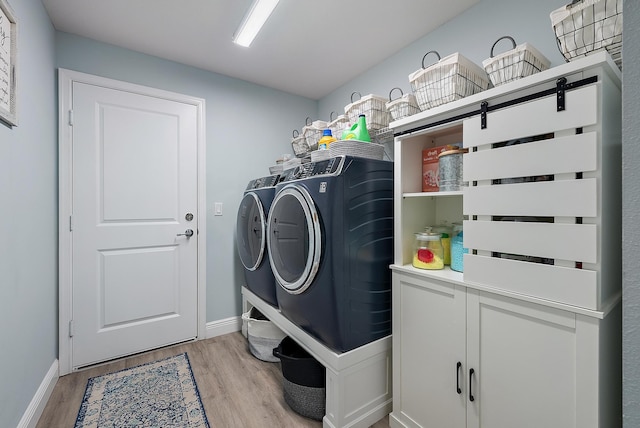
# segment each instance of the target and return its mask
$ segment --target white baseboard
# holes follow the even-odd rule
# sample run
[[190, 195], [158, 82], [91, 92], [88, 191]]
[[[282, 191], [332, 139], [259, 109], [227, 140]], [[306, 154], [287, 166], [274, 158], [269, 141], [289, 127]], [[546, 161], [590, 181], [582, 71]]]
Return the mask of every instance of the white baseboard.
[[44, 378], [17, 426], [17, 428], [35, 428], [40, 417], [51, 395], [59, 377], [59, 363], [56, 358]]
[[209, 322], [206, 325], [206, 332], [205, 337], [206, 339], [230, 333], [240, 331], [242, 327], [242, 320], [240, 316], [232, 317], [220, 320]]

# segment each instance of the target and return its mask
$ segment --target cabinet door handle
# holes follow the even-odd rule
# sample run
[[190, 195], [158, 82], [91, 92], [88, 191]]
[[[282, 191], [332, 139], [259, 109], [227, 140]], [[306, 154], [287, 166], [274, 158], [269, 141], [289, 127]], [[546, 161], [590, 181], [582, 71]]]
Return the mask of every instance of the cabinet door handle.
[[469, 399], [471, 402], [475, 401], [475, 397], [473, 395], [472, 390], [473, 392], [472, 383], [473, 376], [475, 372], [475, 371], [472, 367], [469, 372]]
[[461, 388], [460, 387], [460, 370], [462, 366], [462, 364], [461, 362], [457, 362], [456, 367], [456, 390], [457, 394], [461, 394], [462, 392]]

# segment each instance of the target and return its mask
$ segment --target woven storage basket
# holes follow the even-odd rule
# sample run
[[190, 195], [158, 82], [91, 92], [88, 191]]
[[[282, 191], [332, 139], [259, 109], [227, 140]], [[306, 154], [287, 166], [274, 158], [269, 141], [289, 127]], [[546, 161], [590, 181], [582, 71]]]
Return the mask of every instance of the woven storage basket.
[[287, 335], [272, 352], [274, 356], [280, 359], [283, 379], [283, 397], [285, 402], [296, 412], [305, 417], [317, 420], [322, 420], [326, 410], [326, 369], [305, 350]]
[[328, 159], [332, 157], [330, 150], [326, 149], [324, 150], [317, 150], [310, 153], [311, 157], [311, 162], [316, 162]]
[[356, 101], [353, 100], [355, 94], [360, 95], [358, 92], [353, 92], [351, 96], [352, 102], [345, 107], [345, 114], [347, 117], [349, 125], [357, 122], [358, 118], [361, 114], [365, 115], [368, 130], [374, 130], [388, 127], [390, 120], [390, 115], [386, 107], [386, 98], [371, 94], [365, 96]]
[[272, 175], [278, 175], [283, 173], [283, 166], [281, 162], [280, 164], [274, 165], [269, 167], [269, 174]]
[[349, 121], [346, 115], [339, 115], [334, 119], [331, 118], [336, 112], [332, 112], [330, 116], [330, 121], [328, 124], [328, 128], [332, 131], [332, 135], [338, 140], [341, 138], [343, 131], [349, 127]]
[[[486, 71], [457, 52], [441, 59], [439, 54], [435, 51], [430, 51], [421, 59], [423, 68], [409, 75], [409, 80], [419, 106], [422, 111], [489, 89], [489, 80]], [[426, 68], [424, 66], [424, 60], [431, 53], [437, 54], [438, 62]]]
[[289, 159], [281, 163], [282, 167], [282, 172], [295, 168], [301, 165], [303, 160], [303, 158], [294, 157], [294, 158]]
[[246, 322], [246, 336], [248, 340], [249, 348], [251, 354], [262, 361], [273, 362], [277, 362], [280, 360], [273, 355], [273, 348], [277, 346], [286, 335], [260, 312], [256, 308], [252, 308], [247, 312], [242, 314], [243, 328]]
[[[524, 43], [516, 46], [515, 40], [509, 36], [505, 36], [498, 39], [493, 45], [490, 52], [490, 58], [483, 61], [483, 66], [494, 86], [498, 86], [536, 73], [548, 69], [550, 65], [550, 61], [539, 52], [538, 50], [528, 43]], [[513, 47], [511, 50], [494, 56], [494, 49], [499, 42], [504, 39], [511, 40]]]
[[[402, 90], [396, 87], [391, 90], [389, 94], [389, 102], [386, 102], [386, 107], [391, 116], [392, 120], [398, 120], [403, 118], [421, 112], [414, 94], [403, 94]], [[400, 91], [400, 97], [392, 100], [392, 95], [395, 90]]]
[[567, 61], [584, 56], [590, 53], [606, 49], [620, 69], [622, 68], [622, 35], [623, 23], [622, 19], [623, 5], [623, 0], [575, 0], [569, 4], [551, 12], [550, 17], [556, 37], [559, 50]]
[[371, 159], [382, 160], [384, 156], [384, 145], [370, 142], [365, 142], [357, 140], [340, 140], [332, 143], [329, 147], [329, 153], [330, 157], [340, 156], [341, 155], [346, 155]]

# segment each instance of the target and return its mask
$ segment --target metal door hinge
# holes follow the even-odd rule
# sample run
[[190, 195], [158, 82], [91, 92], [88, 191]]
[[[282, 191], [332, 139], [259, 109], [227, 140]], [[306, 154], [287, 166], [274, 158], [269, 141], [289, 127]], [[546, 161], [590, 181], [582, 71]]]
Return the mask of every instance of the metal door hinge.
[[69, 216], [69, 230], [72, 231], [73, 231], [73, 217], [71, 216]]
[[564, 77], [562, 77], [556, 80], [556, 90], [557, 108], [557, 112], [565, 111], [565, 92], [567, 88], [567, 79]]
[[484, 100], [481, 104], [481, 129], [486, 129], [487, 127], [487, 119], [488, 103]]
[[69, 322], [69, 337], [73, 337], [75, 333], [75, 327], [74, 322], [75, 321], [71, 320]]
[[68, 118], [69, 122], [69, 126], [73, 126], [73, 110], [69, 110], [69, 116]]

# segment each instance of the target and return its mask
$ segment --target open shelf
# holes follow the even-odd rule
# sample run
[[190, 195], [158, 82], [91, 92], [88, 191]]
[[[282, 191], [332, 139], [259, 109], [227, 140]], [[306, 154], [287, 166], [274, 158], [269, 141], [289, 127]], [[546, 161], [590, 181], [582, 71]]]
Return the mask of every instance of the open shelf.
[[452, 270], [448, 265], [444, 269], [432, 270], [415, 268], [413, 265], [409, 264], [397, 265], [395, 264], [390, 266], [392, 270], [401, 271], [405, 273], [409, 273], [427, 278], [441, 280], [453, 283], [464, 284], [463, 277], [463, 273]]
[[419, 192], [403, 193], [402, 196], [404, 198], [413, 198], [434, 197], [442, 197], [459, 196], [463, 196], [463, 191], [449, 191], [447, 192]]

